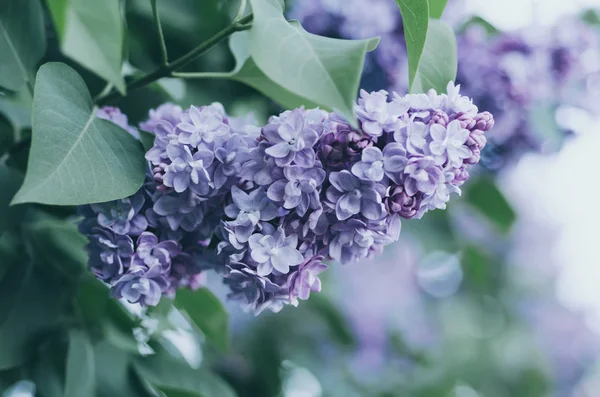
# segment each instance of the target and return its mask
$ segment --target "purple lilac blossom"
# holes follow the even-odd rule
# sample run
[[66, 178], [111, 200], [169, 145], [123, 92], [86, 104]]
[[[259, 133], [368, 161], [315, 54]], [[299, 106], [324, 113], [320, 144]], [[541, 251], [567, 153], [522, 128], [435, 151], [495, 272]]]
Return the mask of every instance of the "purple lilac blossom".
[[479, 111], [469, 98], [462, 96], [458, 86], [449, 83], [446, 94], [435, 93], [387, 96], [387, 92], [363, 93], [356, 106], [360, 127], [354, 128], [338, 115], [317, 109], [300, 108], [271, 117], [256, 137], [254, 126], [229, 125], [230, 119], [219, 103], [178, 112], [176, 108], [166, 107], [153, 112], [147, 126], [153, 126], [154, 146], [145, 154], [150, 166], [146, 182], [139, 192], [128, 198], [86, 207], [81, 228], [89, 237], [90, 267], [98, 278], [110, 284], [114, 296], [145, 305], [156, 305], [163, 295], [172, 297], [178, 288], [198, 288], [207, 269], [218, 271], [231, 291], [230, 298], [240, 300], [243, 307], [258, 313], [266, 309], [277, 311], [287, 304], [296, 304], [321, 288], [319, 276], [327, 267], [324, 262], [331, 260], [347, 263], [382, 254], [383, 247], [399, 238], [401, 219], [420, 218], [431, 210], [444, 208], [452, 193], [460, 193], [460, 186], [469, 178], [467, 167], [478, 162], [486, 141], [485, 134], [495, 123], [490, 113]]
[[106, 106], [97, 110], [96, 117], [110, 121], [125, 130], [135, 138], [139, 140], [140, 138], [139, 131], [128, 123], [128, 117], [122, 113], [120, 109], [115, 107]]
[[[491, 143], [483, 154], [474, 150], [477, 163], [481, 157], [483, 166], [489, 169], [497, 169], [508, 163], [508, 159], [528, 151], [548, 151], [560, 149], [561, 143], [571, 132], [566, 124], [560, 122], [560, 110], [575, 108], [584, 112], [598, 112], [598, 100], [600, 69], [594, 59], [600, 58], [600, 37], [594, 28], [577, 17], [563, 19], [554, 26], [529, 28], [511, 32], [488, 32], [481, 24], [471, 23], [467, 25], [456, 15], [461, 9], [460, 4], [450, 2], [444, 14], [445, 19], [456, 28], [458, 45], [458, 69], [457, 82], [461, 84], [465, 95], [473, 99], [481, 109], [495, 114], [497, 125]], [[405, 92], [408, 87], [408, 66], [403, 24], [395, 3], [389, 0], [305, 0], [294, 2], [289, 15], [298, 20], [312, 33], [345, 39], [354, 39], [381, 36], [378, 48], [367, 55], [361, 84], [363, 88], [383, 87], [387, 90]], [[364, 113], [356, 112], [365, 123], [364, 132], [377, 135], [386, 122], [380, 118], [384, 94], [380, 91], [372, 94]], [[559, 118], [555, 128], [547, 127], [548, 118]], [[538, 114], [544, 113], [544, 125], [540, 125]]]

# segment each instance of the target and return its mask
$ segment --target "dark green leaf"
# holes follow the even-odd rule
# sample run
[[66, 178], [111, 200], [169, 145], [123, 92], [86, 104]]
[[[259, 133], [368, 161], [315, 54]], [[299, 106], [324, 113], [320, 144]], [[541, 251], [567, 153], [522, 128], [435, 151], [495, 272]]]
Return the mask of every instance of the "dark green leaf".
[[93, 396], [95, 385], [94, 352], [90, 341], [87, 335], [80, 331], [72, 329], [69, 333], [69, 345], [67, 357], [66, 370], [65, 397]]
[[51, 338], [41, 345], [38, 354], [34, 357], [33, 378], [37, 389], [42, 396], [47, 397], [64, 397], [64, 391], [65, 365], [68, 348], [61, 338]]
[[212, 342], [215, 346], [222, 350], [227, 350], [229, 345], [229, 325], [228, 314], [219, 299], [212, 294], [207, 288], [201, 288], [195, 291], [184, 289], [179, 290], [176, 296], [175, 303], [176, 307], [186, 312], [199, 329], [203, 332], [207, 339]]
[[143, 378], [155, 387], [165, 393], [167, 397], [234, 397], [235, 393], [230, 387], [215, 374], [203, 369], [193, 369], [186, 363], [176, 359], [163, 349], [157, 351], [155, 355], [149, 356], [135, 361], [135, 367], [139, 374]]
[[427, 0], [396, 0], [402, 15], [404, 30], [408, 56], [409, 72], [409, 81], [411, 90], [416, 77], [417, 72], [425, 46], [428, 31], [429, 17], [429, 5]]
[[475, 289], [478, 293], [487, 294], [491, 293], [493, 288], [494, 278], [495, 273], [493, 267], [498, 263], [492, 263], [492, 261], [487, 254], [474, 247], [468, 247], [462, 251], [462, 266], [465, 276], [465, 286]]
[[86, 269], [88, 256], [84, 248], [87, 243], [87, 239], [82, 234], [78, 232], [77, 227], [73, 222], [48, 215], [40, 211], [29, 217], [26, 226], [26, 231], [33, 248], [33, 254], [37, 262], [47, 264], [55, 268], [69, 279], [73, 280], [79, 277]]
[[[31, 128], [31, 118], [32, 94], [27, 90], [22, 90], [20, 91], [0, 96], [0, 114], [3, 114], [12, 125], [19, 132], [24, 129]], [[15, 136], [15, 138], [21, 139], [24, 137]]]
[[46, 47], [45, 31], [41, 3], [37, 0], [1, 0], [0, 5], [0, 86], [15, 91], [19, 90], [25, 82], [33, 86], [33, 72], [37, 63], [45, 53]]
[[351, 331], [350, 325], [342, 314], [334, 304], [324, 296], [321, 294], [314, 294], [307, 303], [310, 309], [320, 316], [322, 320], [326, 323], [331, 333], [333, 338], [344, 346], [351, 347], [355, 345], [356, 341]]
[[5, 116], [0, 112], [0, 156], [8, 151], [13, 144], [15, 135], [13, 126]]
[[[342, 40], [326, 38], [308, 33], [297, 23], [290, 23], [285, 19], [281, 5], [277, 0], [250, 0], [254, 16], [253, 26], [250, 32], [250, 41], [249, 50], [253, 60], [261, 71], [271, 80], [293, 94], [317, 104], [328, 110], [336, 109], [350, 121], [355, 121], [353, 106], [357, 93], [366, 52], [375, 49], [379, 39], [363, 40]], [[296, 106], [304, 104], [299, 102]]]
[[410, 90], [417, 93], [426, 92], [433, 87], [438, 93], [446, 92], [446, 88], [449, 82], [455, 80], [457, 71], [457, 55], [456, 40], [452, 28], [442, 21], [438, 20], [430, 20], [425, 46]]
[[95, 370], [96, 386], [96, 397], [112, 397], [119, 396], [136, 397], [149, 396], [142, 385], [131, 367], [131, 362], [132, 358], [130, 354], [125, 352], [106, 341], [102, 341], [94, 345]]
[[436, 19], [440, 19], [442, 16], [448, 2], [448, 0], [429, 0], [429, 14], [431, 18]]
[[149, 132], [148, 132], [141, 129], [139, 130], [140, 136], [140, 140], [142, 144], [142, 146], [145, 152], [149, 151], [153, 146], [154, 144], [155, 135]]
[[121, 17], [119, 0], [90, 1], [86, 0], [47, 0], [55, 26], [60, 38], [61, 49], [65, 54], [112, 84], [122, 93], [126, 93], [124, 79], [121, 73], [123, 46], [124, 28]]
[[41, 67], [37, 79], [34, 96], [32, 145], [24, 185], [14, 198], [13, 203], [33, 202], [61, 205], [75, 205], [113, 200], [134, 194], [144, 181], [146, 166], [142, 149], [138, 142], [126, 132], [109, 121], [96, 118], [92, 101], [83, 81], [77, 73], [66, 65], [58, 63], [50, 63]]
[[0, 280], [0, 302], [2, 302], [2, 306], [0, 306], [0, 327], [7, 321], [14, 309], [14, 306], [19, 298], [25, 284], [29, 278], [32, 266], [24, 265], [14, 265], [9, 267], [9, 268]]
[[504, 232], [508, 232], [516, 219], [516, 215], [509, 203], [493, 181], [493, 180], [487, 177], [482, 177], [474, 181], [470, 182], [466, 191], [466, 201], [471, 205], [479, 210], [499, 227]]
[[20, 289], [14, 288], [13, 293], [18, 294], [18, 298], [9, 310], [11, 310], [5, 322], [0, 327], [0, 371], [23, 364], [30, 357], [36, 346], [34, 342], [42, 335], [56, 326], [63, 303], [63, 292], [56, 286], [35, 272], [31, 272], [29, 276]]
[[25, 208], [24, 206], [9, 207], [11, 201], [13, 197], [19, 189], [22, 183], [23, 179], [22, 175], [16, 171], [1, 164], [0, 165], [0, 186], [3, 186], [0, 190], [0, 215], [0, 236], [9, 227], [18, 224]]

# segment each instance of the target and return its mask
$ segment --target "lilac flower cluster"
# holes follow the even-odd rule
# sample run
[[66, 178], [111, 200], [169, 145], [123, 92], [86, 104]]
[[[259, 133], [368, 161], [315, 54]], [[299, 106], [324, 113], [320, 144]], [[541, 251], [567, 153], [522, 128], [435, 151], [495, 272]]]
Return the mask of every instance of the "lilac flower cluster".
[[[554, 122], [561, 107], [573, 107], [597, 113], [599, 70], [596, 60], [600, 55], [599, 37], [592, 27], [577, 18], [562, 20], [556, 27], [538, 27], [512, 32], [489, 32], [477, 23], [464, 24], [464, 8], [461, 3], [449, 2], [443, 18], [457, 28], [458, 68], [457, 80], [465, 95], [469, 96], [482, 109], [495, 114], [497, 122], [494, 135], [483, 157], [482, 164], [489, 169], [498, 169], [505, 165], [507, 159], [527, 151], [547, 151], [559, 149], [564, 138], [569, 135], [569, 130]], [[380, 36], [381, 40], [377, 49], [368, 55], [361, 85], [367, 89], [384, 86], [390, 91], [405, 92], [408, 86], [408, 69], [403, 24], [395, 2], [390, 0], [305, 0], [295, 2], [289, 13], [290, 17], [300, 20], [305, 28], [313, 33], [350, 39]]]
[[385, 245], [397, 240], [402, 219], [420, 218], [429, 210], [445, 208], [451, 193], [460, 193], [460, 187], [468, 177], [467, 167], [478, 162], [486, 140], [484, 135], [495, 123], [488, 112], [481, 112], [450, 82], [447, 94], [394, 95], [390, 100], [386, 91], [369, 93], [362, 91], [356, 107], [360, 128], [354, 128], [339, 116], [317, 109], [295, 109], [270, 118], [269, 123], [261, 129], [253, 128], [227, 116], [220, 104], [185, 110], [168, 104], [150, 112], [150, 119], [140, 126], [155, 135], [153, 147], [146, 154], [150, 170], [145, 186], [132, 197], [85, 207], [82, 229], [89, 237], [90, 267], [97, 277], [110, 284], [114, 295], [144, 305], [156, 305], [162, 294], [172, 294], [177, 287], [198, 285], [203, 270], [212, 269], [221, 274], [231, 291], [230, 296], [257, 313], [267, 308], [277, 312], [284, 304], [296, 304], [322, 287], [318, 275], [327, 268], [325, 261], [352, 262], [381, 253]]

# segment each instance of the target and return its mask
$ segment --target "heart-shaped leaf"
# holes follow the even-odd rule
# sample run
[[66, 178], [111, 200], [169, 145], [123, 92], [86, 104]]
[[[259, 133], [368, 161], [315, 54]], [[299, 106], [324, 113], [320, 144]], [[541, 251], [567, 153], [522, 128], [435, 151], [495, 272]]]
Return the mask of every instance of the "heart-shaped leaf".
[[131, 135], [111, 122], [97, 118], [91, 97], [81, 77], [71, 67], [58, 63], [50, 63], [42, 66], [38, 72], [34, 95], [32, 144], [24, 183], [13, 200], [13, 204], [28, 202], [61, 205], [76, 205], [98, 202], [104, 202], [133, 195], [144, 181], [146, 164], [141, 146]]

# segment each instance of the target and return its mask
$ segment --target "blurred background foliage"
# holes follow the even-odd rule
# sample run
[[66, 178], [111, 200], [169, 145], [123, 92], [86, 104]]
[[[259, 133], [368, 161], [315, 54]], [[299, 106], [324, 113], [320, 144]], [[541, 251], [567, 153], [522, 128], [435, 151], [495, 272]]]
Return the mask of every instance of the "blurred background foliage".
[[[514, 253], [519, 238], [520, 216], [497, 182], [503, 176], [501, 167], [482, 168], [461, 199], [454, 199], [447, 211], [436, 211], [420, 221], [404, 221], [401, 240], [375, 261], [333, 268], [325, 275], [323, 291], [295, 308], [289, 307], [277, 314], [265, 313], [255, 318], [233, 306], [224, 306], [205, 288], [191, 296], [178, 296], [177, 308], [160, 306], [145, 312], [109, 299], [106, 288], [86, 271], [85, 241], [68, 219], [76, 214], [70, 208], [32, 205], [20, 211], [3, 212], [21, 182], [27, 159], [27, 148], [18, 144], [29, 136], [31, 95], [25, 90], [0, 95], [0, 156], [11, 147], [8, 167], [0, 166], [0, 211], [0, 364], [0, 392], [7, 396], [152, 396], [159, 391], [168, 396], [287, 396], [291, 397], [334, 396], [497, 397], [594, 396], [598, 389], [582, 389], [588, 378], [597, 379], [598, 336], [586, 326], [583, 314], [566, 309], [554, 294], [554, 275], [517, 262]], [[146, 118], [149, 110], [168, 100], [185, 106], [221, 102], [231, 115], [240, 116], [252, 112], [260, 123], [281, 109], [255, 90], [235, 81], [215, 79], [183, 80], [165, 79], [115, 102], [134, 125]], [[170, 0], [157, 2], [170, 55], [175, 59], [230, 23], [238, 7], [237, 1]], [[130, 0], [121, 3], [127, 24], [125, 48], [129, 78], [155, 69], [161, 63], [149, 1]], [[84, 78], [93, 96], [104, 88], [103, 80], [61, 54], [58, 38], [46, 8], [44, 12], [48, 45], [42, 62], [61, 61], [75, 68]], [[232, 70], [235, 61], [224, 42], [190, 65], [188, 70], [211, 72]], [[461, 0], [449, 0], [448, 17], [459, 33], [474, 25], [484, 28], [491, 37], [503, 33], [481, 17], [462, 13]], [[391, 85], [387, 75], [374, 63], [366, 71], [362, 87], [381, 89]], [[553, 116], [532, 114], [543, 141], [552, 140], [556, 124]], [[489, 156], [501, 156], [502, 165], [532, 148], [508, 150], [505, 146]], [[334, 17], [324, 20], [324, 33], [340, 36]], [[580, 18], [591, 26], [600, 25], [597, 11], [589, 10]], [[224, 290], [209, 278], [208, 287], [224, 302]], [[466, 51], [459, 40], [459, 51]]]

